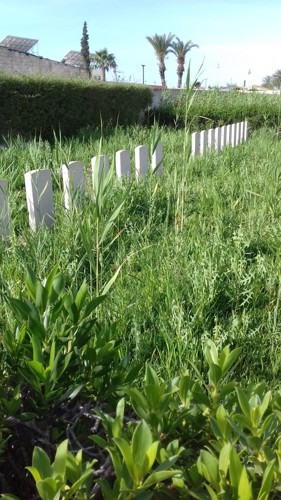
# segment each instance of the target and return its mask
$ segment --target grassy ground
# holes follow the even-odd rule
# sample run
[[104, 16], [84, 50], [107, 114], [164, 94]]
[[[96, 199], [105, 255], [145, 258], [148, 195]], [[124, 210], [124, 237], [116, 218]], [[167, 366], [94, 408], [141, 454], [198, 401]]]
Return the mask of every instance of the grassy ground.
[[[164, 174], [162, 178], [151, 177], [138, 183], [134, 181], [114, 182], [106, 196], [103, 214], [98, 219], [90, 185], [89, 162], [99, 149], [99, 134], [89, 130], [75, 140], [64, 142], [57, 140], [53, 146], [46, 142], [26, 144], [19, 140], [8, 143], [8, 148], [0, 152], [0, 177], [9, 180], [11, 225], [12, 235], [10, 241], [0, 243], [0, 252], [2, 292], [18, 296], [24, 291], [24, 276], [29, 265], [41, 279], [57, 264], [64, 274], [68, 285], [80, 285], [84, 279], [89, 284], [92, 295], [101, 290], [118, 269], [122, 267], [106, 301], [100, 307], [99, 314], [102, 319], [116, 322], [116, 333], [122, 340], [122, 350], [140, 361], [151, 360], [163, 376], [185, 371], [188, 358], [201, 364], [203, 341], [211, 337], [219, 347], [227, 343], [244, 348], [238, 375], [247, 380], [265, 379], [273, 385], [278, 385], [281, 373], [280, 338], [280, 228], [281, 146], [275, 131], [266, 129], [253, 133], [247, 144], [191, 161], [184, 150], [185, 132], [166, 129], [161, 132], [164, 151]], [[51, 168], [54, 173], [56, 223], [51, 232], [42, 228], [36, 235], [29, 230], [24, 188], [24, 172], [35, 168]], [[69, 160], [84, 160], [87, 169], [88, 196], [83, 207], [68, 214], [64, 212], [60, 177], [56, 169]], [[158, 130], [135, 127], [125, 131], [120, 129], [104, 132], [102, 151], [112, 158], [115, 151], [125, 148], [131, 149], [140, 144], [152, 145]], [[120, 213], [102, 245], [97, 245], [98, 238], [108, 222], [109, 215], [123, 202]], [[12, 325], [13, 320], [7, 307], [1, 303], [0, 325], [2, 330]]]

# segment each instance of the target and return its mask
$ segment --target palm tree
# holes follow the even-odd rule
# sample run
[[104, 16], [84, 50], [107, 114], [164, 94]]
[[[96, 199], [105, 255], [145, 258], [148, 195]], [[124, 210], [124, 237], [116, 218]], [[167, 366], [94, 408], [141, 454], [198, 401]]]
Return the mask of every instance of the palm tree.
[[171, 44], [172, 50], [171, 50], [173, 54], [177, 57], [177, 66], [178, 84], [178, 88], [181, 88], [182, 84], [182, 79], [185, 68], [184, 67], [185, 62], [185, 58], [188, 52], [194, 47], [200, 47], [196, 44], [193, 44], [191, 40], [185, 43], [182, 41], [177, 37], [176, 38], [177, 41], [173, 41]]
[[102, 73], [102, 77], [101, 79], [102, 81], [106, 81], [106, 73], [109, 69], [113, 69], [115, 75], [116, 73], [117, 66], [114, 54], [108, 52], [106, 48], [96, 52], [90, 56], [92, 64], [92, 66], [96, 69], [101, 69]]
[[279, 69], [280, 70], [276, 70], [274, 74], [272, 76], [272, 82], [273, 86], [278, 88], [279, 90], [281, 86], [281, 70]]
[[272, 89], [273, 87], [273, 77], [269, 75], [268, 75], [264, 77], [262, 81], [262, 87], [264, 87], [268, 89]]
[[162, 86], [166, 88], [165, 73], [166, 69], [165, 62], [166, 55], [171, 52], [171, 43], [174, 37], [170, 32], [168, 35], [159, 35], [155, 34], [154, 37], [146, 36], [147, 39], [153, 47], [155, 51], [158, 62], [159, 70], [161, 81]]

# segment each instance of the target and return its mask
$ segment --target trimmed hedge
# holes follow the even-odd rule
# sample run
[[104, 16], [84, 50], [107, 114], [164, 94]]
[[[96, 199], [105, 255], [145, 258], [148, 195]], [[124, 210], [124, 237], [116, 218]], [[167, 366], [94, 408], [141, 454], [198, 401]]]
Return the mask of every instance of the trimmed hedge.
[[150, 89], [145, 86], [109, 83], [98, 83], [91, 81], [54, 79], [55, 78], [21, 77], [12, 77], [0, 74], [0, 135], [6, 136], [19, 134], [26, 138], [40, 133], [43, 139], [49, 139], [53, 137], [53, 132], [61, 132], [62, 136], [67, 137], [75, 134], [80, 128], [88, 126], [100, 126], [102, 119], [103, 125], [128, 125], [137, 121], [141, 111], [151, 104], [152, 96]]

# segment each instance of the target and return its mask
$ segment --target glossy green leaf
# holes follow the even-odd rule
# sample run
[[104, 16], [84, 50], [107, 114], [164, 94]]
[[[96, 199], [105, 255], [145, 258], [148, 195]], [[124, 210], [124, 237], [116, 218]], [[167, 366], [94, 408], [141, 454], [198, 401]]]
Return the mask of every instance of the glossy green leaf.
[[218, 459], [212, 454], [208, 451], [204, 450], [201, 450], [200, 453], [197, 463], [199, 473], [210, 483], [212, 487], [216, 488], [218, 483]]
[[46, 452], [41, 448], [36, 446], [34, 449], [32, 459], [32, 467], [38, 470], [40, 477], [40, 479], [44, 479], [51, 476], [52, 474], [52, 470], [50, 460]]
[[130, 475], [133, 480], [135, 479], [134, 470], [134, 462], [133, 457], [130, 446], [126, 440], [120, 437], [116, 438], [114, 438], [114, 441], [117, 445], [122, 455], [124, 461], [127, 467], [128, 471]]
[[247, 417], [250, 418], [250, 407], [248, 399], [244, 391], [242, 391], [242, 389], [237, 388], [236, 390], [239, 404], [241, 409], [242, 409], [243, 414]]
[[249, 480], [245, 466], [243, 466], [242, 471], [239, 482], [238, 489], [238, 499], [241, 500], [252, 500], [253, 496], [252, 495], [252, 489], [251, 484]]
[[133, 434], [131, 447], [132, 451], [132, 456], [133, 462], [139, 466], [142, 476], [145, 474], [142, 471], [144, 463], [146, 458], [146, 454], [153, 441], [152, 434], [146, 422], [142, 420], [142, 422], [138, 424]]
[[149, 475], [142, 485], [145, 489], [155, 484], [160, 483], [176, 475], [181, 475], [183, 471], [177, 470], [168, 470], [166, 471], [161, 471], [155, 472]]
[[218, 386], [221, 380], [222, 376], [222, 371], [220, 367], [218, 365], [214, 364], [211, 362], [210, 364], [209, 362], [210, 368], [208, 373], [209, 377], [209, 382], [216, 387]]
[[223, 376], [226, 374], [235, 363], [240, 355], [242, 350], [243, 349], [239, 347], [235, 349], [228, 354], [225, 359], [222, 368], [222, 372]]
[[269, 463], [263, 475], [263, 478], [261, 487], [258, 495], [257, 500], [267, 500], [271, 492], [272, 483], [273, 479], [274, 472], [275, 460], [273, 459], [270, 464]]
[[226, 478], [230, 464], [230, 454], [232, 446], [232, 445], [229, 441], [221, 450], [219, 457], [219, 462], [218, 467], [219, 465], [219, 471], [221, 475], [225, 478]]
[[39, 481], [36, 484], [37, 489], [40, 496], [42, 500], [58, 500], [60, 496], [60, 484], [54, 479], [50, 477], [47, 478]]
[[238, 488], [240, 477], [242, 473], [242, 465], [240, 461], [239, 457], [234, 447], [232, 445], [230, 452], [230, 461], [229, 470], [231, 485], [238, 492]]
[[67, 458], [68, 444], [68, 440], [66, 439], [59, 445], [56, 452], [54, 461], [52, 467], [53, 471], [53, 475], [56, 479], [57, 476], [63, 479], [65, 478], [66, 464]]
[[216, 347], [214, 343], [211, 339], [209, 339], [206, 344], [206, 345], [204, 353], [207, 361], [209, 365], [213, 364], [218, 365], [218, 352]]

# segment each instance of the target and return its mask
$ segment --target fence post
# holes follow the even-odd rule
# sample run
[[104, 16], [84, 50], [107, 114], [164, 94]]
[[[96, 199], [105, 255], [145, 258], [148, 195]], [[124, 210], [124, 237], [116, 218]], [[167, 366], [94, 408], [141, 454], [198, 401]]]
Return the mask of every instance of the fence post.
[[91, 161], [92, 181], [94, 189], [95, 190], [99, 186], [95, 186], [96, 170], [97, 168], [97, 176], [98, 184], [100, 181], [100, 177], [101, 179], [102, 172], [104, 172], [104, 176], [105, 178], [108, 174], [109, 170], [109, 160], [107, 155], [100, 155], [92, 158]]
[[78, 198], [78, 199], [85, 194], [84, 163], [76, 161], [72, 161], [67, 165], [62, 165], [62, 173], [64, 194], [65, 206], [66, 209], [69, 210], [74, 201]]
[[25, 173], [26, 196], [29, 215], [29, 223], [32, 229], [36, 231], [42, 223], [48, 227], [52, 227], [54, 223], [54, 210], [53, 197], [51, 173], [49, 169], [43, 169], [39, 170], [35, 170]]
[[205, 152], [207, 145], [207, 132], [208, 131], [204, 130], [200, 132], [200, 155], [203, 155]]
[[120, 150], [116, 152], [116, 172], [117, 178], [121, 179], [119, 178], [125, 177], [130, 178], [131, 174], [130, 157], [130, 151], [126, 150]]
[[9, 227], [8, 203], [7, 190], [7, 181], [3, 179], [4, 180], [0, 180], [0, 237], [5, 237], [9, 236], [10, 232]]
[[158, 142], [154, 151], [152, 155], [152, 171], [156, 173], [158, 175], [162, 175], [163, 173], [163, 146], [161, 142]]
[[192, 146], [192, 157], [196, 156], [196, 155], [200, 154], [200, 132], [195, 132], [191, 134]]
[[145, 145], [140, 145], [135, 148], [135, 172], [136, 180], [147, 175], [148, 171], [148, 147]]

